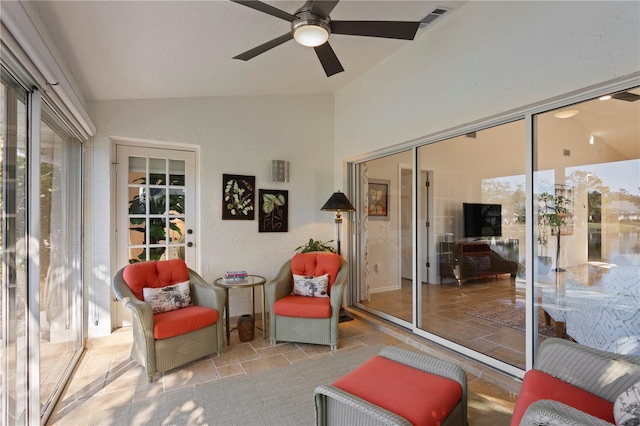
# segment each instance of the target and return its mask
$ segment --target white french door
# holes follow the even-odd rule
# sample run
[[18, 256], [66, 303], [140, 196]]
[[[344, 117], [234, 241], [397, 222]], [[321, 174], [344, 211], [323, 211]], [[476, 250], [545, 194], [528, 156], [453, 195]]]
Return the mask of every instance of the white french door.
[[[117, 246], [117, 269], [132, 263], [150, 260], [159, 260], [183, 258], [190, 267], [195, 268], [197, 264], [196, 193], [196, 153], [191, 151], [123, 145], [118, 144], [116, 148], [117, 167], [116, 171], [117, 199], [116, 203], [117, 215], [116, 240]], [[122, 317], [118, 315], [117, 325], [122, 325]]]

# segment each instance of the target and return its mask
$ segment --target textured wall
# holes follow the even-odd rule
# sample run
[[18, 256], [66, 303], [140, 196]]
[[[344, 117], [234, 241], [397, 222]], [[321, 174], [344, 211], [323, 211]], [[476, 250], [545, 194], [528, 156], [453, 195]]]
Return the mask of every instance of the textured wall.
[[[283, 263], [294, 254], [293, 249], [311, 237], [327, 240], [334, 238], [333, 213], [320, 211], [320, 207], [336, 188], [332, 185], [333, 131], [333, 98], [329, 95], [307, 96], [208, 98], [158, 100], [92, 102], [87, 107], [99, 132], [91, 143], [87, 160], [87, 201], [85, 217], [88, 241], [86, 264], [88, 268], [86, 287], [89, 298], [88, 312], [90, 336], [104, 335], [111, 331], [109, 292], [110, 279], [119, 266], [115, 264], [113, 233], [115, 215], [113, 179], [114, 140], [122, 139], [190, 145], [199, 149], [199, 222], [196, 228], [200, 230], [199, 252], [200, 264], [195, 267], [209, 282], [231, 269], [245, 269], [251, 273], [272, 277]], [[257, 188], [289, 190], [289, 233], [259, 233], [257, 218], [253, 221], [221, 221], [221, 191], [223, 173], [255, 175]], [[290, 160], [290, 183], [272, 183], [270, 173], [271, 159]], [[248, 290], [231, 290], [231, 316], [250, 312]]]

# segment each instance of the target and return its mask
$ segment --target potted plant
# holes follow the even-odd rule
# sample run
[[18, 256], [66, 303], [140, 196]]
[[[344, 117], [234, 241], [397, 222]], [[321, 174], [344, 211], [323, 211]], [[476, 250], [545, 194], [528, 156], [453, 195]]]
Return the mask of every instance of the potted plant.
[[296, 248], [295, 251], [298, 253], [319, 252], [327, 252], [336, 253], [336, 249], [328, 244], [333, 242], [333, 239], [326, 242], [319, 240], [315, 240], [310, 238], [308, 242]]

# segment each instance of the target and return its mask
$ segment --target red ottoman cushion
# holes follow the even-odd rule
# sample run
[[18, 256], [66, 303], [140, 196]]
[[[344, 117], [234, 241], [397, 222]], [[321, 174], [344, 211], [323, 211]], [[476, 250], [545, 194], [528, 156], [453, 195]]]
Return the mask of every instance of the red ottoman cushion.
[[414, 425], [438, 425], [442, 422], [461, 399], [463, 390], [458, 382], [419, 370], [377, 355], [355, 370], [333, 383], [335, 387], [403, 417]]
[[543, 372], [538, 370], [530, 370], [525, 374], [522, 387], [517, 399], [511, 422], [512, 426], [518, 426], [526, 410], [531, 404], [539, 400], [546, 399], [557, 401], [604, 420], [610, 423], [615, 423], [613, 412], [613, 403], [599, 397], [585, 390], [570, 384]]

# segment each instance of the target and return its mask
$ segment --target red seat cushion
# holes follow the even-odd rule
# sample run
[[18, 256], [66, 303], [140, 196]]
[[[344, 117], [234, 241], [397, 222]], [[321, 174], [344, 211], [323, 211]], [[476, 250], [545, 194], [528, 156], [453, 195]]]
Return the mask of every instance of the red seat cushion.
[[302, 318], [329, 318], [331, 314], [330, 298], [309, 297], [294, 295], [288, 295], [283, 298], [275, 302], [273, 308], [273, 313], [280, 316]]
[[519, 425], [520, 421], [526, 410], [531, 404], [539, 400], [545, 399], [554, 400], [565, 404], [596, 417], [600, 418], [611, 423], [615, 423], [613, 412], [613, 403], [597, 396], [585, 390], [570, 384], [543, 372], [538, 370], [529, 370], [524, 377], [524, 381], [517, 399], [511, 422], [512, 426]]
[[462, 398], [462, 388], [460, 384], [452, 380], [413, 368], [378, 355], [333, 383], [334, 386], [371, 403], [394, 413], [406, 419], [414, 425], [439, 425]]
[[146, 287], [158, 288], [190, 280], [188, 270], [185, 262], [180, 259], [173, 259], [164, 261], [151, 261], [135, 263], [126, 267], [123, 272], [123, 278], [136, 297], [140, 300], [144, 300], [143, 295], [143, 288]]
[[336, 279], [338, 273], [340, 269], [342, 258], [337, 254], [326, 252], [314, 252], [310, 253], [301, 253], [294, 256], [291, 261], [291, 268], [292, 274], [317, 277], [325, 274], [329, 274], [329, 293]]
[[218, 310], [201, 306], [190, 306], [181, 309], [157, 314], [153, 316], [154, 324], [154, 337], [156, 340], [165, 339], [200, 329], [211, 325], [217, 323], [219, 316]]

